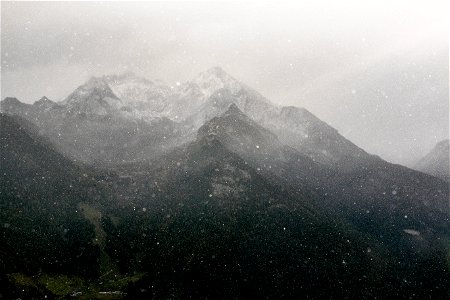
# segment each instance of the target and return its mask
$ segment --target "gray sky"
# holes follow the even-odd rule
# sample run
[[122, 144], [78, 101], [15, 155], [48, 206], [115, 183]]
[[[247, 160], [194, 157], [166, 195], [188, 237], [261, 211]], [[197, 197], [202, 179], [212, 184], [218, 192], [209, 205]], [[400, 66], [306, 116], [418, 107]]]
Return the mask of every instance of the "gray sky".
[[130, 2], [1, 2], [1, 97], [14, 96], [30, 104], [44, 95], [55, 100], [62, 99], [91, 76], [132, 71], [150, 79], [161, 79], [169, 84], [187, 80], [209, 67], [219, 65], [236, 78], [253, 87], [275, 103], [305, 107], [361, 147], [390, 161], [409, 164], [430, 150], [438, 140], [449, 137], [449, 96], [448, 61], [449, 57], [448, 6], [447, 1], [303, 1], [280, 4], [273, 3], [163, 2], [134, 3]]

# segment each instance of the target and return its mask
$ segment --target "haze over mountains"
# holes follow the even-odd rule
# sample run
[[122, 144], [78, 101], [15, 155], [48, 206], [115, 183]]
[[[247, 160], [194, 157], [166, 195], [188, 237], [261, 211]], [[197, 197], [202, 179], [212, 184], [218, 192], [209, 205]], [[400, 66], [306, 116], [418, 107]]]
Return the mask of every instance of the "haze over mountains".
[[[173, 132], [179, 130], [178, 138], [182, 135], [191, 140], [197, 129], [206, 121], [222, 113], [234, 102], [248, 116], [278, 135], [284, 143], [305, 153], [316, 160], [329, 163], [344, 162], [344, 155], [352, 155], [356, 157], [367, 155], [363, 151], [341, 136], [333, 129], [304, 109], [293, 107], [280, 107], [272, 104], [259, 93], [228, 75], [220, 67], [214, 67], [200, 74], [193, 80], [173, 89], [160, 83], [154, 83], [131, 74], [93, 78], [78, 88], [61, 102], [57, 104], [43, 98], [32, 105], [21, 103], [15, 99], [7, 98], [1, 103], [2, 111], [19, 115], [38, 123], [51, 139], [65, 150], [71, 152], [79, 159], [86, 161], [93, 160], [87, 155], [73, 153], [71, 147], [63, 144], [76, 139], [84, 139], [93, 132], [75, 132], [78, 127], [86, 126], [99, 132], [99, 127], [104, 127], [102, 136], [109, 136], [115, 129], [129, 134], [114, 134], [117, 140], [119, 135], [125, 139], [120, 141], [123, 147], [132, 148], [140, 139], [140, 133], [148, 134], [155, 131], [163, 135], [160, 147], [172, 147], [185, 142], [185, 138], [172, 140], [170, 137]], [[94, 136], [89, 140], [94, 146], [85, 145], [96, 159], [103, 160], [105, 156], [95, 154], [105, 150], [95, 148]], [[107, 121], [115, 123], [105, 126]]]
[[[139, 298], [295, 298], [351, 298], [410, 297], [425, 298], [444, 297], [449, 294], [450, 267], [449, 260], [450, 222], [449, 184], [443, 179], [385, 161], [364, 151], [304, 108], [276, 106], [259, 93], [215, 66], [186, 83], [171, 87], [129, 74], [92, 78], [59, 103], [43, 97], [30, 106], [12, 97], [1, 101], [1, 161], [2, 249], [2, 280], [8, 284], [8, 296], [50, 295], [61, 298], [79, 292], [78, 296], [93, 297], [100, 292], [115, 292], [122, 297]], [[438, 166], [442, 150], [426, 159]], [[59, 249], [58, 257], [48, 249]]]
[[449, 159], [450, 155], [449, 146], [450, 142], [448, 139], [440, 142], [424, 157], [419, 161], [417, 163], [414, 168], [425, 173], [438, 177], [450, 182], [450, 167]]

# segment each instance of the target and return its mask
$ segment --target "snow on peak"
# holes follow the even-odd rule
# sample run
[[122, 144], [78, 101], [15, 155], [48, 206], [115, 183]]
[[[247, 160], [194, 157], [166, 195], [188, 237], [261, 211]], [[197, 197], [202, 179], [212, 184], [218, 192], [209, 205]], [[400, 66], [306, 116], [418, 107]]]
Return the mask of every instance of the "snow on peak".
[[91, 77], [86, 83], [78, 87], [72, 94], [67, 97], [66, 102], [69, 103], [75, 101], [75, 102], [91, 100], [98, 100], [105, 97], [117, 99], [117, 97], [112, 91], [108, 85], [103, 78]]
[[227, 89], [232, 92], [236, 92], [243, 88], [243, 84], [231, 76], [226, 73], [222, 68], [218, 67], [213, 67], [199, 74], [192, 82], [188, 83], [188, 87], [192, 87], [197, 88], [200, 93], [206, 98], [210, 96], [215, 92], [220, 89]]
[[68, 111], [76, 113], [87, 113], [91, 114], [104, 115], [121, 106], [121, 101], [113, 92], [103, 78], [91, 77], [85, 84], [80, 86], [66, 98], [63, 102], [68, 110]]
[[113, 91], [122, 101], [125, 110], [138, 117], [151, 117], [156, 113], [162, 113], [167, 106], [168, 99], [172, 92], [170, 88], [161, 81], [152, 81], [138, 76], [133, 73], [126, 73], [121, 75], [117, 75], [105, 76], [104, 78]]

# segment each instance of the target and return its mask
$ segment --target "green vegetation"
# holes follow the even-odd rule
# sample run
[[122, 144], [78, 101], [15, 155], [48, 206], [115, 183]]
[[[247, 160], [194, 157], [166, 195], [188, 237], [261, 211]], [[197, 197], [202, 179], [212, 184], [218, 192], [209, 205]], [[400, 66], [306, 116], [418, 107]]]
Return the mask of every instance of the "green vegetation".
[[139, 274], [128, 276], [118, 275], [112, 280], [105, 280], [101, 277], [95, 281], [87, 280], [86, 278], [62, 275], [51, 275], [47, 274], [31, 277], [21, 273], [8, 274], [9, 283], [16, 287], [16, 295], [28, 297], [34, 295], [47, 296], [48, 298], [65, 299], [69, 297], [73, 297], [77, 299], [121, 299], [126, 294], [122, 292], [129, 284], [133, 284], [142, 278], [143, 274]]

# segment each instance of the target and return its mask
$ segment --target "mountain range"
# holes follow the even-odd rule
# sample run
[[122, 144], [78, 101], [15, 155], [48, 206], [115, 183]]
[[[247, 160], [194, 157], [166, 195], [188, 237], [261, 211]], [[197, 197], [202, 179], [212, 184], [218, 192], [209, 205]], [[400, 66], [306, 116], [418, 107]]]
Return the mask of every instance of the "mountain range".
[[[111, 156], [116, 157], [116, 153], [102, 153], [109, 149], [102, 149], [101, 144], [109, 143], [108, 137], [114, 136], [115, 149], [119, 143], [131, 154], [121, 161], [131, 161], [140, 159], [134, 147], [149, 136], [141, 137], [141, 132], [156, 132], [152, 138], [162, 140], [157, 143], [160, 149], [171, 149], [193, 139], [196, 131], [207, 121], [227, 110], [233, 102], [248, 116], [277, 135], [283, 143], [296, 149], [311, 158], [320, 162], [330, 164], [341, 164], [349, 167], [353, 167], [353, 160], [370, 156], [343, 137], [334, 129], [317, 118], [305, 109], [293, 107], [280, 107], [271, 103], [257, 92], [233, 78], [217, 66], [200, 74], [191, 81], [174, 88], [166, 86], [160, 82], [152, 82], [132, 74], [125, 74], [121, 76], [107, 76], [90, 79], [59, 103], [55, 103], [44, 97], [32, 105], [24, 104], [13, 98], [7, 98], [1, 102], [1, 110], [6, 113], [18, 115], [38, 124], [45, 131], [47, 136], [65, 152], [82, 161], [89, 162], [111, 163]], [[79, 150], [72, 142], [79, 138], [83, 147]], [[100, 143], [96, 142], [96, 138], [105, 139]], [[160, 152], [153, 148], [155, 156]]]
[[[256, 91], [235, 79], [220, 68], [214, 67], [200, 74], [191, 81], [173, 87], [138, 77], [132, 73], [92, 78], [59, 103], [43, 97], [30, 106], [10, 97], [1, 101], [2, 176], [1, 189], [2, 221], [3, 257], [4, 279], [14, 297], [47, 294], [62, 298], [77, 292], [89, 298], [106, 288], [128, 298], [315, 298], [430, 298], [449, 295], [450, 211], [448, 182], [431, 172], [421, 172], [387, 162], [364, 151], [304, 108], [277, 106]], [[64, 258], [54, 258], [45, 245], [64, 253]], [[441, 156], [434, 153], [428, 160], [436, 165]], [[33, 228], [45, 234], [30, 235]], [[68, 231], [75, 236], [66, 239]], [[17, 254], [15, 248], [26, 249]]]

